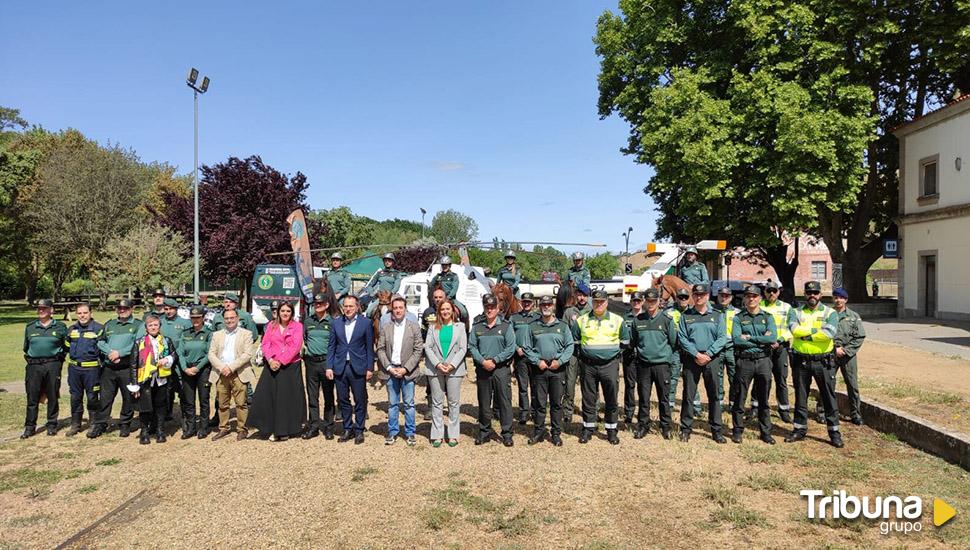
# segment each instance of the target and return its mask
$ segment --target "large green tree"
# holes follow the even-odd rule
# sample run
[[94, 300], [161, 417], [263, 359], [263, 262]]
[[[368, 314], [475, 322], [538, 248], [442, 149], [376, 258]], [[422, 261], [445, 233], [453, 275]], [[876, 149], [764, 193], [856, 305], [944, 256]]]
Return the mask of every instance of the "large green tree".
[[453, 209], [450, 209], [442, 211], [438, 211], [433, 218], [431, 224], [431, 235], [441, 243], [454, 243], [471, 241], [478, 237], [478, 224], [472, 217]]
[[153, 288], [164, 287], [175, 290], [192, 281], [192, 264], [188, 257], [190, 253], [190, 245], [182, 235], [167, 228], [148, 223], [143, 223], [136, 226], [124, 234], [116, 236], [107, 242], [102, 253], [92, 267], [93, 277], [98, 283], [103, 295], [111, 291], [128, 291], [137, 288]]
[[792, 288], [795, 266], [785, 258], [790, 239], [804, 231], [823, 237], [836, 262], [845, 262], [845, 284], [854, 295], [865, 296], [865, 272], [878, 255], [881, 235], [893, 232], [891, 217], [896, 210], [895, 143], [888, 135], [886, 111], [899, 121], [921, 112], [924, 105], [941, 100], [952, 87], [952, 79], [943, 75], [942, 64], [965, 67], [965, 59], [944, 43], [966, 25], [965, 0], [953, 2], [851, 1], [820, 0], [654, 1], [620, 0], [620, 14], [604, 13], [599, 19], [595, 41], [601, 59], [599, 111], [603, 117], [616, 113], [632, 125], [625, 152], [656, 169], [645, 189], [659, 208], [658, 236], [688, 241], [712, 237], [757, 250], [773, 266], [785, 287]]

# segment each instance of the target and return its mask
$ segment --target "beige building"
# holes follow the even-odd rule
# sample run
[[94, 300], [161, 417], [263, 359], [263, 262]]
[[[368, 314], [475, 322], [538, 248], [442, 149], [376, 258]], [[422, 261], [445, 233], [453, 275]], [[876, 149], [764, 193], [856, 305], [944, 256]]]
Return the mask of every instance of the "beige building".
[[900, 317], [921, 316], [945, 319], [970, 319], [970, 165], [970, 94], [965, 94], [939, 109], [898, 127], [893, 131], [900, 143], [899, 192], [899, 292], [898, 313]]

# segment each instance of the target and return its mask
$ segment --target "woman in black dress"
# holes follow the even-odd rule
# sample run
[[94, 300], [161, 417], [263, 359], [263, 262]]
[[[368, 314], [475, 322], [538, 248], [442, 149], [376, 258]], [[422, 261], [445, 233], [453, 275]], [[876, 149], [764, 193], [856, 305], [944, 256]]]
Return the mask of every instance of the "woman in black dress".
[[261, 343], [264, 360], [264, 367], [256, 387], [247, 426], [256, 429], [263, 435], [269, 435], [271, 440], [284, 441], [290, 437], [301, 433], [307, 415], [306, 397], [301, 369], [301, 352], [303, 345], [303, 325], [293, 319], [294, 307], [288, 302], [282, 302], [279, 307], [277, 319], [267, 324]]

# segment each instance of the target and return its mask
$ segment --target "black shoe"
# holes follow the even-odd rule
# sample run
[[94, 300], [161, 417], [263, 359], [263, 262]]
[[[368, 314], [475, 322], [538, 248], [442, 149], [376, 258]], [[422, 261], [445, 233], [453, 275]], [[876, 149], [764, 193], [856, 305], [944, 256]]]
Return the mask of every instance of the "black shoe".
[[301, 436], [302, 439], [307, 440], [311, 439], [320, 435], [319, 429], [315, 427], [311, 427], [306, 430]]
[[355, 445], [359, 445], [364, 443], [365, 438], [364, 433], [363, 431], [357, 433], [354, 439], [354, 441]]
[[489, 441], [490, 437], [491, 437], [491, 433], [484, 433], [480, 432], [476, 437], [474, 441], [474, 445], [481, 445]]
[[338, 443], [341, 443], [349, 441], [355, 438], [355, 434], [351, 431], [346, 431], [337, 439]]
[[716, 443], [721, 444], [726, 444], [727, 440], [726, 439], [720, 432], [717, 432], [712, 434], [712, 438]]
[[779, 412], [779, 416], [782, 421], [786, 423], [792, 423], [792, 418], [790, 412], [787, 410], [780, 410]]
[[102, 435], [105, 431], [105, 425], [95, 424], [89, 430], [86, 435], [87, 438], [93, 439], [98, 437]]
[[143, 445], [148, 445], [150, 442], [150, 438], [149, 434], [147, 430], [142, 430], [139, 435], [139, 443]]
[[333, 440], [334, 438], [334, 430], [332, 427], [328, 427], [324, 429], [324, 435], [325, 439], [329, 440]]
[[68, 431], [64, 434], [68, 437], [72, 437], [78, 434], [81, 430], [81, 426], [78, 424], [72, 424]]
[[844, 443], [840, 432], [834, 431], [829, 433], [830, 437], [831, 443], [835, 448], [844, 448]]
[[579, 443], [584, 444], [588, 443], [591, 440], [593, 432], [590, 428], [583, 428], [579, 438]]
[[519, 419], [518, 421], [519, 425], [526, 425], [528, 421], [528, 414], [526, 413], [522, 413], [524, 414], [520, 414]]
[[209, 419], [208, 420], [208, 425], [210, 428], [214, 428], [219, 426], [219, 419], [218, 415], [217, 415]]
[[625, 424], [630, 425], [634, 423], [634, 420], [632, 415], [627, 415], [626, 417], [625, 415], [624, 422]]
[[559, 434], [555, 434], [551, 436], [551, 440], [550, 440], [553, 445], [559, 447], [563, 446], [563, 442]]
[[119, 437], [125, 438], [129, 436], [130, 434], [131, 429], [129, 424], [121, 424], [119, 430]]
[[58, 430], [56, 426], [48, 426], [46, 430], [46, 434], [49, 436], [55, 436]]
[[851, 423], [857, 426], [863, 426], [864, 422], [862, 418], [857, 416], [851, 419]]
[[183, 441], [194, 436], [197, 432], [196, 425], [194, 421], [190, 421], [183, 424], [182, 433], [180, 437]]
[[156, 435], [156, 442], [159, 443], [165, 443], [167, 440], [166, 435], [163, 431], [159, 430]]
[[741, 444], [743, 439], [743, 432], [738, 430], [736, 430], [732, 432], [731, 441], [737, 444]]
[[754, 408], [752, 407], [748, 407], [744, 412], [744, 416], [743, 414], [744, 421], [751, 421], [754, 416]]
[[617, 429], [606, 429], [607, 435], [607, 441], [612, 445], [616, 445], [620, 444], [620, 440], [618, 436]]
[[196, 433], [198, 439], [206, 439], [210, 435], [211, 431], [207, 424], [208, 423], [199, 423]]
[[634, 431], [633, 435], [634, 439], [640, 439], [644, 438], [647, 433], [647, 431], [644, 427], [640, 426], [638, 426]]
[[545, 440], [546, 436], [546, 430], [536, 430], [531, 437], [527, 441], [528, 445], [533, 445], [541, 442]]
[[771, 445], [775, 445], [776, 443], [775, 439], [769, 434], [762, 433], [760, 436], [760, 440], [765, 443]]
[[691, 432], [687, 431], [681, 431], [679, 436], [679, 440], [682, 442], [689, 442]]
[[503, 445], [506, 447], [512, 447], [514, 444], [513, 438], [510, 436], [508, 436], [503, 438]]
[[32, 427], [26, 427], [20, 437], [20, 439], [27, 439], [33, 436], [36, 430], [36, 428]]
[[671, 440], [672, 439], [672, 435], [670, 430], [668, 429], [662, 429], [662, 435], [663, 439], [667, 440]]
[[806, 432], [803, 430], [794, 430], [791, 434], [784, 438], [784, 442], [789, 443], [796, 442], [804, 440], [806, 437]]

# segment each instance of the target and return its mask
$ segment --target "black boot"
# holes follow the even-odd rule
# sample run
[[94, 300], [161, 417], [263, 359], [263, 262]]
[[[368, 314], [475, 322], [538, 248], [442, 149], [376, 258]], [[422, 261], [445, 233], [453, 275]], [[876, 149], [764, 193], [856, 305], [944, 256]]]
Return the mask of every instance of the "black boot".
[[157, 443], [163, 443], [167, 441], [166, 435], [164, 429], [164, 422], [158, 422], [155, 428], [156, 440]]
[[184, 440], [188, 439], [194, 436], [197, 432], [196, 423], [194, 419], [189, 419], [187, 420], [183, 420], [182, 427], [182, 432], [181, 439]]
[[584, 427], [580, 435], [579, 439], [579, 443], [584, 444], [588, 443], [591, 439], [593, 434], [592, 430]]
[[804, 440], [806, 436], [806, 431], [801, 429], [796, 429], [788, 436], [784, 438], [785, 443], [789, 443], [796, 442]]
[[197, 435], [198, 439], [206, 439], [211, 432], [208, 422], [204, 421], [204, 419], [200, 417], [197, 422]]
[[527, 442], [530, 446], [541, 442], [545, 440], [546, 436], [546, 431], [543, 429], [536, 429], [531, 437], [529, 438]]
[[790, 413], [789, 410], [786, 410], [782, 409], [784, 410], [779, 410], [779, 416], [782, 421], [786, 423], [792, 423], [792, 418]]
[[830, 431], [829, 434], [832, 445], [836, 448], [844, 448], [844, 443], [841, 434], [841, 432], [837, 431]]
[[106, 429], [105, 425], [101, 424], [93, 424], [90, 428], [86, 435], [87, 438], [93, 439], [103, 435]]
[[129, 436], [131, 431], [131, 429], [130, 424], [126, 423], [120, 425], [119, 432], [119, 437], [125, 438]]
[[608, 442], [612, 445], [617, 445], [621, 442], [618, 437], [617, 429], [606, 429], [607, 434], [607, 438]]
[[712, 438], [716, 443], [721, 444], [725, 444], [727, 441], [725, 437], [723, 436], [721, 432], [713, 432], [712, 434]]
[[141, 421], [142, 426], [139, 435], [139, 444], [146, 445], [150, 443], [150, 434], [152, 433], [152, 429], [150, 421], [146, 418], [142, 418]]
[[743, 430], [735, 429], [732, 433], [731, 439], [734, 443], [738, 444], [742, 443], [743, 437]]
[[81, 432], [82, 414], [80, 413], [77, 414], [72, 414], [71, 421], [71, 425], [69, 429], [65, 435], [71, 438]]
[[20, 439], [27, 439], [32, 436], [33, 436], [37, 428], [33, 427], [25, 427], [23, 432], [20, 437]]

